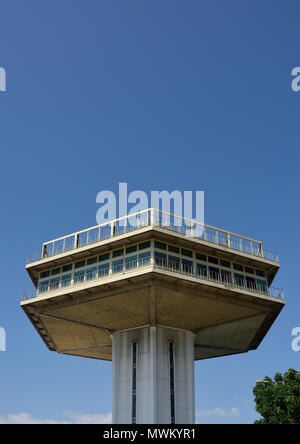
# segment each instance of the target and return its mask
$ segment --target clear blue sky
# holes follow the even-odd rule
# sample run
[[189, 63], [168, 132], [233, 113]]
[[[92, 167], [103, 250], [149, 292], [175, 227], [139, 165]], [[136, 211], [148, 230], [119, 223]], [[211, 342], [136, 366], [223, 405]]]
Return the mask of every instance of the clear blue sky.
[[111, 412], [111, 364], [95, 360], [62, 356], [48, 350], [19, 306], [22, 289], [33, 286], [24, 269], [26, 255], [40, 246], [42, 242], [95, 224], [97, 192], [106, 189], [116, 191], [119, 182], [128, 182], [129, 190], [205, 190], [205, 223], [262, 240], [267, 248], [279, 252], [282, 267], [273, 285], [285, 289], [287, 305], [258, 350], [247, 354], [195, 363], [196, 387], [196, 410], [202, 412], [197, 422], [251, 423], [256, 417], [251, 389], [257, 379], [293, 367], [299, 370], [300, 354], [291, 350], [291, 330], [300, 324], [299, 273], [299, 144], [300, 94], [291, 90], [291, 69], [300, 65], [299, 1], [253, 0], [195, 0], [130, 0], [51, 0], [1, 1], [0, 12], [0, 65], [7, 71], [7, 93], [0, 93], [1, 203], [1, 274], [0, 325], [7, 331], [7, 352], [0, 352], [0, 422], [17, 421], [22, 413], [31, 420], [85, 421]]

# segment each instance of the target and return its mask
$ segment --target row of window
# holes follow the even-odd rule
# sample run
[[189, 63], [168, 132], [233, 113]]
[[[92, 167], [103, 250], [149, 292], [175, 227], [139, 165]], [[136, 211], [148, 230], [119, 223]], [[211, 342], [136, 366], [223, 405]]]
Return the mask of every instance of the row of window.
[[187, 273], [193, 274], [196, 272], [199, 277], [209, 278], [215, 280], [221, 281], [225, 283], [231, 284], [234, 282], [237, 286], [246, 287], [252, 289], [258, 289], [265, 292], [267, 289], [267, 284], [265, 280], [227, 270], [213, 266], [207, 265], [200, 263], [195, 263], [196, 269], [195, 269], [193, 261], [155, 251], [155, 263], [176, 270], [180, 270]]
[[[195, 253], [195, 259], [203, 262], [207, 262], [212, 264], [219, 265], [226, 268], [233, 268], [234, 270], [243, 272], [249, 274], [256, 275], [261, 277], [265, 277], [265, 273], [263, 270], [255, 269], [251, 267], [244, 266], [240, 264], [235, 263], [231, 264], [231, 262], [196, 252]], [[190, 250], [163, 243], [155, 240], [155, 249], [168, 251], [179, 255], [187, 257], [194, 258], [192, 249]]]
[[[78, 261], [74, 263], [74, 269], [80, 269], [97, 263], [102, 262], [109, 261], [112, 256], [112, 259], [123, 256], [126, 254], [137, 252], [146, 249], [148, 249], [151, 245], [150, 240], [139, 244], [116, 250], [114, 250], [111, 255], [110, 252], [84, 260]], [[40, 279], [46, 278], [50, 276], [54, 276], [62, 273], [66, 273], [73, 270], [73, 263], [64, 266], [45, 271], [40, 273]]]
[[[265, 280], [261, 279], [265, 277], [265, 272], [261, 270], [245, 266], [202, 254], [188, 249], [181, 248], [158, 241], [154, 241], [154, 259], [156, 264], [166, 266], [175, 270], [179, 270], [192, 274], [196, 273], [202, 277], [208, 277], [212, 279], [247, 287], [255, 289], [266, 289], [267, 285]], [[112, 269], [112, 273], [116, 273], [150, 263], [151, 251], [149, 250], [151, 246], [151, 241], [147, 241], [142, 243], [122, 248], [87, 259], [78, 261], [61, 267], [57, 267], [40, 273], [40, 291], [45, 291], [49, 287], [67, 286], [71, 284], [72, 278], [75, 283], [109, 274], [110, 265]], [[149, 251], [140, 252], [148, 249]]]
[[[74, 284], [94, 279], [98, 277], [105, 276], [109, 274], [110, 266], [110, 262], [107, 262], [100, 265], [89, 267], [70, 273], [44, 280], [39, 282], [39, 291], [40, 293], [53, 289], [60, 287], [59, 286], [63, 287], [70, 286], [73, 278]], [[121, 272], [125, 269], [127, 270], [141, 266], [149, 264], [151, 255], [150, 251], [148, 252], [141, 253], [138, 255], [134, 255], [120, 260], [112, 261], [112, 274]]]

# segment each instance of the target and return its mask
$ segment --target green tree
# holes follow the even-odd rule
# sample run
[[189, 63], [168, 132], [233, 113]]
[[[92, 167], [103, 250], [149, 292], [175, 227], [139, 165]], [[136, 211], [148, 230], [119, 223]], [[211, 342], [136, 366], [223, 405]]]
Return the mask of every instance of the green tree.
[[263, 381], [257, 382], [255, 387], [252, 389], [255, 397], [256, 410], [263, 418], [255, 421], [255, 424], [300, 424], [300, 373], [293, 369], [289, 369], [283, 376], [281, 373], [276, 373], [273, 380], [270, 377], [266, 376]]

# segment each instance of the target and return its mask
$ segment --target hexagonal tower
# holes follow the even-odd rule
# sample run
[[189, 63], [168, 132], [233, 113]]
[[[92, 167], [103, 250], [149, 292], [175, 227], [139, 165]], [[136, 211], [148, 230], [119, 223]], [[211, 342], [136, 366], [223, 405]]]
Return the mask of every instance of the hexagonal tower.
[[65, 354], [112, 361], [113, 373], [113, 423], [170, 423], [193, 424], [195, 419], [194, 404], [194, 361], [245, 352], [256, 349], [284, 306], [283, 291], [269, 287], [279, 268], [278, 255], [264, 249], [261, 242], [206, 225], [199, 227], [196, 222], [154, 209], [149, 209], [45, 243], [39, 253], [28, 257], [26, 268], [35, 286], [34, 292], [25, 292], [21, 305], [49, 349]]

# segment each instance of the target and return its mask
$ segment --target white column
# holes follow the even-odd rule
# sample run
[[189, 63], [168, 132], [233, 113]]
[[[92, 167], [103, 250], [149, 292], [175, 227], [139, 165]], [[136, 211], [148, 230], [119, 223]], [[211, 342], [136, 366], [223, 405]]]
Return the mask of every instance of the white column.
[[175, 365], [175, 424], [193, 424], [195, 420], [194, 393], [194, 333], [187, 331], [159, 326], [149, 327], [142, 328], [125, 331], [119, 331], [112, 334], [113, 359], [113, 424], [132, 423], [132, 343], [137, 342], [137, 393], [136, 397], [137, 413], [137, 423], [144, 424], [167, 424], [171, 422], [170, 383], [170, 369], [169, 342], [174, 343]]

